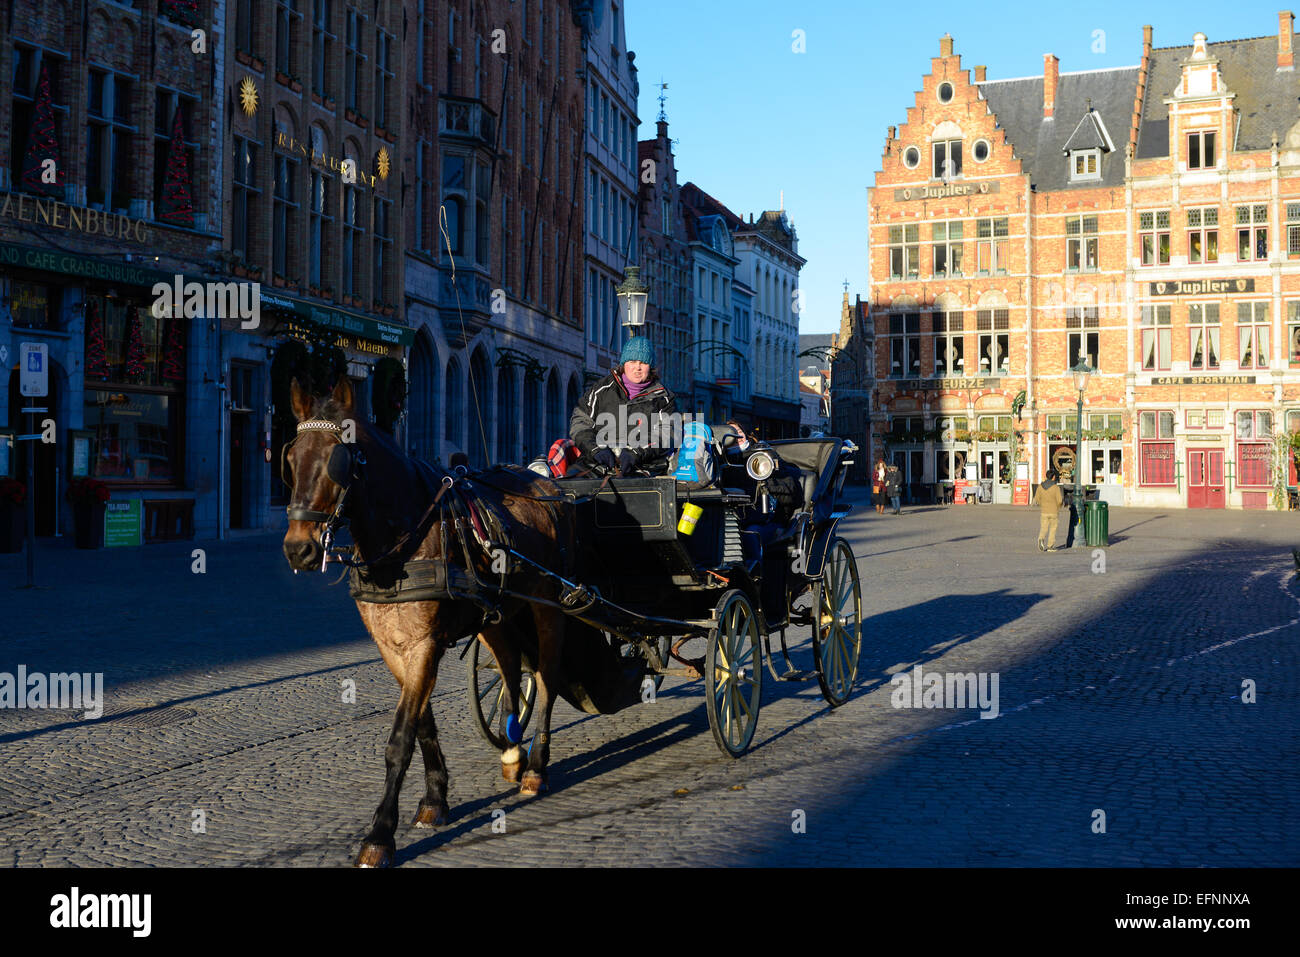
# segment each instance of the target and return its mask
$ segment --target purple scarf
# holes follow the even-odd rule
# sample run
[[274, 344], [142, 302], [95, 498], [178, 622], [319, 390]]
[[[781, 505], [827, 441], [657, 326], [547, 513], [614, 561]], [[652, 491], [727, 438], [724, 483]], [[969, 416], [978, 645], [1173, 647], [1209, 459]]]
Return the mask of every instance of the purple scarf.
[[624, 375], [619, 374], [620, 381], [627, 392], [630, 400], [636, 399], [640, 393], [644, 391], [652, 385], [652, 381], [648, 379], [645, 383], [637, 383], [633, 382]]

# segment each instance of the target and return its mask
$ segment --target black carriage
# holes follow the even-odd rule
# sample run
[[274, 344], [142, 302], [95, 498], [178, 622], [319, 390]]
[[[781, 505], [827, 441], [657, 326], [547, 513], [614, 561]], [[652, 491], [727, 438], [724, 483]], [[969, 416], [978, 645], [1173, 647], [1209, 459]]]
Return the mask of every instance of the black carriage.
[[[749, 748], [758, 722], [764, 665], [775, 680], [817, 680], [825, 699], [834, 707], [847, 702], [856, 680], [861, 644], [861, 589], [853, 552], [835, 528], [851, 508], [839, 500], [856, 445], [845, 439], [778, 440], [738, 456], [734, 449], [715, 448], [718, 478], [707, 486], [679, 482], [670, 477], [586, 478], [559, 480], [565, 506], [576, 510], [579, 550], [576, 573], [564, 583], [561, 603], [570, 617], [564, 647], [561, 696], [587, 713], [612, 713], [648, 697], [666, 675], [704, 678], [707, 718], [721, 751], [736, 758]], [[501, 679], [488, 649], [476, 640], [470, 644], [470, 707], [477, 726], [494, 747], [506, 746], [494, 729]], [[815, 671], [801, 672], [792, 667], [786, 643], [786, 629], [811, 625]], [[527, 651], [519, 723], [527, 724], [535, 691]], [[678, 530], [689, 505], [700, 509], [693, 533]], [[702, 657], [684, 657], [683, 648], [695, 638], [706, 641]], [[776, 476], [798, 495], [775, 496]], [[776, 635], [784, 671], [778, 672], [772, 645]]]

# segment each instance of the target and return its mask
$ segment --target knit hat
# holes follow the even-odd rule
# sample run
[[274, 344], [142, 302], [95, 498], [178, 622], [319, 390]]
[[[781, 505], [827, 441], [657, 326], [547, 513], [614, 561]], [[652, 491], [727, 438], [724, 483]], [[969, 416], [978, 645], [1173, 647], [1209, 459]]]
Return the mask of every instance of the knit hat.
[[620, 366], [630, 361], [638, 361], [654, 366], [655, 356], [653, 344], [648, 336], [636, 335], [629, 338], [622, 350], [620, 358]]

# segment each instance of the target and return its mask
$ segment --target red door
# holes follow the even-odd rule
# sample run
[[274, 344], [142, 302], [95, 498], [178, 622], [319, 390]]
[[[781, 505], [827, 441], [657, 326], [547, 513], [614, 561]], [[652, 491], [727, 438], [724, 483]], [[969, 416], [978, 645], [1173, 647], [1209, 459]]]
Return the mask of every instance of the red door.
[[1206, 450], [1208, 476], [1205, 507], [1222, 509], [1226, 507], [1225, 467], [1224, 469], [1225, 455], [1223, 450]]
[[1188, 508], [1226, 508], [1226, 490], [1224, 480], [1224, 452], [1220, 450], [1188, 450]]

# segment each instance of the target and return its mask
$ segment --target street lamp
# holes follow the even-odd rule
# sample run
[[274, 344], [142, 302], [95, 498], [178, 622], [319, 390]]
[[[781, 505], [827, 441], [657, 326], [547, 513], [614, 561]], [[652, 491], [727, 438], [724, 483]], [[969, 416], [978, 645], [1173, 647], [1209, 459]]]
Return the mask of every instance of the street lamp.
[[1086, 359], [1081, 356], [1076, 366], [1071, 369], [1075, 387], [1078, 393], [1077, 418], [1077, 442], [1074, 481], [1074, 498], [1075, 514], [1074, 545], [1079, 547], [1085, 544], [1083, 538], [1083, 490], [1082, 486], [1083, 464], [1082, 448], [1083, 398], [1092, 369], [1088, 365]]
[[639, 266], [627, 266], [625, 270], [625, 281], [617, 287], [616, 291], [619, 307], [621, 324], [628, 327], [629, 336], [640, 334], [646, 322], [646, 310], [649, 290], [639, 279]]

